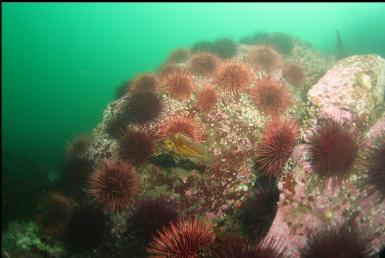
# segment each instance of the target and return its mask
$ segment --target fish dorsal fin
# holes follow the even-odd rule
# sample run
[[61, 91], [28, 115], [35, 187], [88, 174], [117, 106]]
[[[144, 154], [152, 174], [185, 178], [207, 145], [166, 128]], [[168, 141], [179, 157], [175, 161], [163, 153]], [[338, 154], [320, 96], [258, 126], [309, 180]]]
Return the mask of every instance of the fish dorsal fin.
[[179, 137], [187, 141], [193, 142], [192, 138], [180, 132], [177, 133], [173, 136], [178, 137]]

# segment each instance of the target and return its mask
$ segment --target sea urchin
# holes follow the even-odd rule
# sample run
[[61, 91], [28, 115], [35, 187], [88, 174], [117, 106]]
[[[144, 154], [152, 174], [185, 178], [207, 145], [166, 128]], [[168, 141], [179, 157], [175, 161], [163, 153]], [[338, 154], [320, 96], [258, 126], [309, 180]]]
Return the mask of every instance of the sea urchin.
[[258, 183], [253, 191], [248, 195], [246, 199], [242, 204], [238, 212], [238, 219], [241, 231], [245, 235], [251, 240], [258, 242], [265, 237], [269, 230], [275, 218], [278, 207], [279, 195], [280, 193], [275, 180], [267, 180], [265, 184]]
[[56, 236], [61, 235], [64, 229], [66, 224], [72, 213], [74, 208], [75, 202], [72, 198], [64, 195], [58, 192], [50, 193], [48, 197], [41, 202], [42, 212], [38, 215], [37, 220], [38, 222], [46, 233], [51, 236]]
[[67, 224], [64, 231], [63, 237], [63, 241], [66, 247], [72, 251], [78, 253], [88, 252], [96, 248], [104, 242], [108, 233], [107, 216], [103, 214], [103, 212], [96, 208], [92, 206], [85, 206], [74, 212]]
[[219, 258], [281, 258], [286, 257], [286, 253], [287, 249], [283, 246], [283, 242], [275, 236], [270, 237], [266, 238], [258, 243], [245, 239], [237, 237], [227, 234], [225, 238], [221, 239], [217, 238], [214, 249], [214, 257]]
[[200, 52], [195, 54], [192, 58], [190, 65], [191, 72], [198, 75], [209, 75], [215, 73], [216, 69], [218, 68], [219, 58], [213, 54], [205, 52]]
[[129, 238], [130, 246], [133, 251], [143, 253], [151, 238], [156, 232], [158, 230], [160, 230], [164, 227], [169, 226], [170, 223], [176, 221], [178, 217], [178, 211], [174, 208], [172, 203], [163, 198], [144, 198], [133, 205], [133, 209], [130, 213], [127, 220], [127, 225], [126, 234]]
[[298, 87], [302, 86], [304, 82], [305, 78], [305, 73], [303, 69], [299, 66], [295, 64], [291, 63], [285, 65], [283, 71], [282, 70], [283, 76], [290, 84], [291, 84]]
[[282, 61], [282, 58], [278, 51], [277, 52], [274, 48], [264, 45], [259, 45], [254, 48], [251, 53], [251, 59], [252, 63], [256, 64], [259, 69], [259, 67], [261, 68], [268, 72], [272, 71], [272, 70], [281, 65]]
[[178, 48], [171, 52], [167, 60], [168, 63], [182, 63], [186, 61], [189, 58], [190, 54], [190, 50], [185, 48]]
[[377, 195], [381, 201], [385, 199], [385, 133], [381, 133], [374, 141], [374, 143], [369, 152], [368, 167], [369, 167], [368, 172], [368, 177], [366, 183], [368, 187], [368, 191], [370, 195]]
[[155, 120], [160, 114], [162, 110], [162, 103], [160, 99], [154, 92], [144, 91], [139, 91], [133, 94], [132, 94], [130, 99], [127, 105], [127, 109], [128, 120], [131, 122], [138, 123], [140, 124], [149, 122]]
[[217, 84], [224, 90], [230, 93], [239, 93], [245, 90], [250, 84], [252, 75], [251, 70], [245, 63], [228, 62], [220, 67], [216, 77]]
[[152, 74], [148, 73], [146, 74], [141, 74], [136, 77], [131, 83], [130, 85], [130, 89], [131, 93], [142, 92], [155, 92], [158, 86], [158, 80], [156, 76]]
[[291, 103], [291, 98], [287, 88], [279, 81], [276, 80], [269, 77], [270, 78], [264, 78], [259, 80], [254, 88], [252, 88], [250, 92], [253, 103], [257, 106], [258, 110], [265, 114], [270, 115], [277, 115], [283, 112], [288, 108]]
[[357, 156], [358, 145], [354, 136], [350, 131], [346, 129], [338, 122], [332, 119], [328, 119], [319, 125], [313, 132], [313, 134], [310, 140], [310, 145], [311, 165], [314, 172], [324, 178], [328, 178], [333, 177], [341, 179], [348, 175], [351, 171]]
[[154, 236], [147, 249], [147, 253], [154, 255], [149, 257], [164, 257], [187, 258], [198, 257], [198, 254], [201, 249], [208, 246], [214, 242], [215, 236], [212, 226], [206, 221], [201, 221], [195, 218], [190, 218], [179, 221], [175, 223], [171, 223], [169, 227], [165, 227], [157, 232]]
[[159, 131], [159, 134], [160, 138], [167, 138], [179, 133], [191, 138], [194, 142], [201, 142], [203, 139], [203, 132], [201, 126], [191, 118], [183, 116], [175, 116], [166, 121], [161, 127]]
[[256, 163], [262, 174], [269, 177], [278, 177], [281, 173], [281, 171], [288, 158], [289, 158], [293, 150], [297, 140], [299, 133], [297, 123], [292, 120], [287, 120], [276, 119], [267, 124], [266, 126], [262, 142], [259, 147], [257, 151], [257, 159]]
[[134, 196], [139, 190], [139, 180], [133, 167], [128, 163], [121, 161], [107, 160], [103, 160], [96, 172], [90, 177], [89, 182], [88, 190], [90, 194], [101, 208], [112, 213], [117, 213], [123, 210], [128, 204], [132, 202]]
[[209, 112], [216, 104], [218, 100], [218, 95], [214, 88], [210, 86], [204, 86], [202, 90], [198, 96], [197, 100], [197, 104], [196, 104], [198, 109], [203, 112]]
[[301, 258], [323, 258], [327, 257], [360, 258], [367, 258], [372, 257], [371, 254], [372, 250], [369, 239], [363, 234], [365, 232], [359, 232], [357, 228], [345, 222], [333, 226], [329, 225], [325, 227], [321, 227], [319, 231], [310, 235], [307, 240], [306, 244], [300, 248], [299, 253]]
[[179, 70], [168, 73], [164, 76], [163, 81], [163, 87], [164, 91], [172, 97], [180, 101], [188, 99], [191, 95], [193, 91], [194, 87], [194, 84], [190, 74], [188, 72], [182, 71], [177, 71]]
[[155, 145], [153, 137], [148, 133], [132, 131], [126, 131], [119, 140], [119, 156], [122, 160], [126, 160], [130, 161], [133, 165], [140, 165], [147, 161], [153, 153]]

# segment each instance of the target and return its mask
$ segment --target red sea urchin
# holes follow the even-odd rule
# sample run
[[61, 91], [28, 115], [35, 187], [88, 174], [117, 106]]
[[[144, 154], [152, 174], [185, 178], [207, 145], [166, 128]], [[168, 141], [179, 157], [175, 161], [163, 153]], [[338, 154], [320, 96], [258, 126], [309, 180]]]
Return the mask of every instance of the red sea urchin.
[[126, 160], [130, 161], [134, 165], [140, 165], [146, 162], [150, 157], [153, 154], [155, 146], [154, 139], [152, 135], [148, 133], [132, 131], [126, 131], [119, 140], [119, 156], [122, 160]]
[[368, 189], [368, 193], [371, 195], [375, 195], [381, 200], [385, 200], [385, 133], [381, 133], [374, 141], [374, 143], [369, 152], [369, 158], [367, 162], [368, 164], [368, 177], [365, 182]]
[[230, 93], [234, 93], [236, 94], [241, 92], [245, 90], [249, 85], [251, 81], [252, 73], [250, 68], [246, 64], [242, 63], [232, 62], [228, 62], [221, 66], [216, 76], [216, 81], [219, 86], [224, 90]]
[[298, 126], [296, 122], [292, 120], [284, 120], [276, 119], [268, 123], [266, 126], [262, 142], [259, 147], [257, 151], [257, 158], [256, 163], [262, 174], [269, 177], [278, 177], [281, 173], [283, 167], [287, 160], [290, 156], [293, 150], [299, 135]]
[[269, 72], [280, 66], [282, 62], [282, 58], [278, 51], [277, 52], [274, 48], [264, 45], [259, 45], [254, 48], [251, 52], [251, 62], [256, 65], [257, 65], [257, 68], [261, 68], [268, 72]]
[[135, 195], [139, 190], [139, 179], [136, 174], [134, 168], [128, 163], [121, 161], [107, 160], [103, 160], [96, 172], [89, 179], [88, 191], [93, 198], [102, 209], [114, 213], [121, 212], [128, 204], [132, 202]]
[[169, 227], [166, 227], [156, 232], [146, 251], [150, 254], [150, 257], [161, 257], [168, 258], [166, 257], [181, 258], [193, 258], [197, 257], [200, 250], [212, 244], [216, 238], [212, 227], [207, 221], [201, 221], [195, 218], [187, 218], [189, 219], [180, 220], [175, 223], [171, 223]]
[[165, 75], [163, 79], [163, 87], [164, 91], [172, 97], [180, 101], [188, 99], [192, 94], [194, 88], [194, 84], [190, 74], [188, 72], [182, 71], [177, 71], [179, 70], [171, 72]]
[[291, 98], [288, 90], [281, 82], [276, 80], [269, 77], [270, 78], [264, 78], [259, 80], [254, 88], [252, 88], [250, 92], [252, 101], [257, 106], [258, 110], [265, 114], [270, 115], [277, 115], [287, 110], [291, 103]]
[[203, 112], [209, 112], [216, 104], [218, 100], [218, 95], [214, 88], [210, 86], [204, 86], [197, 99], [197, 104], [196, 104], [198, 109]]
[[356, 227], [350, 225], [345, 222], [332, 226], [328, 225], [325, 227], [321, 227], [319, 231], [309, 236], [305, 245], [300, 248], [299, 253], [301, 258], [319, 258], [332, 257], [355, 258], [367, 258], [372, 257], [372, 250], [369, 238], [364, 234], [367, 232], [359, 232]]
[[346, 129], [337, 121], [330, 119], [320, 124], [313, 132], [313, 134], [310, 140], [310, 145], [311, 165], [314, 172], [324, 178], [334, 177], [340, 179], [346, 177], [351, 171], [357, 156], [358, 146], [356, 139], [352, 132]]
[[305, 80], [305, 73], [303, 69], [299, 66], [295, 64], [291, 63], [285, 65], [282, 72], [285, 79], [287, 81], [291, 84], [297, 87], [301, 87], [303, 84]]
[[166, 138], [174, 135], [179, 133], [189, 137], [195, 142], [201, 142], [203, 139], [203, 132], [201, 126], [191, 118], [182, 116], [175, 116], [166, 121], [164, 125], [159, 129], [159, 136], [162, 138]]
[[215, 55], [210, 53], [204, 52], [195, 53], [191, 60], [190, 67], [191, 72], [198, 75], [210, 75], [214, 73], [218, 67], [219, 63], [219, 58]]

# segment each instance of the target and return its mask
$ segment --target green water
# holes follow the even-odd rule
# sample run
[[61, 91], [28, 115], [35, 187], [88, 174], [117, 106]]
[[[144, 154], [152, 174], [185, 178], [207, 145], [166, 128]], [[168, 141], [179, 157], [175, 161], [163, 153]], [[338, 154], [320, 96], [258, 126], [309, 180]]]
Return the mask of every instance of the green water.
[[[206, 40], [213, 41], [220, 38], [228, 38], [237, 43], [243, 38], [257, 32], [281, 32], [308, 42], [324, 55], [336, 55], [336, 30], [340, 33], [347, 55], [375, 53], [385, 58], [385, 3], [375, 3], [334, 4], [286, 3], [261, 4], [243, 3], [238, 4], [168, 3], [156, 4], [118, 3], [4, 3], [2, 7], [2, 163], [3, 176], [2, 205], [5, 211], [2, 215], [2, 231], [8, 226], [8, 238], [13, 238], [11, 221], [38, 221], [37, 214], [49, 206], [45, 194], [60, 191], [71, 185], [66, 181], [69, 177], [74, 189], [67, 189], [83, 209], [89, 199], [83, 200], [85, 175], [95, 168], [84, 159], [63, 160], [66, 144], [77, 135], [90, 133], [102, 119], [106, 106], [114, 100], [117, 88], [124, 82], [141, 73], [155, 72], [173, 50], [180, 47], [189, 48], [199, 41]], [[185, 159], [177, 164], [171, 155], [172, 165], [164, 167], [164, 175], [172, 168], [181, 173], [190, 170], [195, 163]], [[61, 175], [60, 180], [48, 182], [48, 175]], [[158, 157], [158, 167], [169, 161]], [[165, 191], [164, 184], [154, 191]], [[82, 170], [83, 174], [71, 174], [73, 166], [75, 173]], [[90, 237], [103, 235], [90, 233]], [[96, 225], [107, 224], [90, 221]], [[176, 179], [185, 175], [174, 175]], [[8, 244], [8, 250], [12, 250], [12, 245]], [[325, 72], [320, 68], [320, 76]]]
[[28, 156], [50, 169], [55, 169], [56, 164], [61, 157], [65, 143], [76, 134], [87, 132], [101, 120], [103, 108], [113, 99], [115, 88], [122, 82], [138, 73], [155, 70], [165, 59], [170, 51], [179, 46], [191, 46], [194, 42], [205, 39], [209, 40], [224, 36], [237, 40], [256, 31], [272, 32], [277, 31], [289, 33], [312, 43], [317, 48], [326, 53], [333, 53], [335, 49], [335, 31], [339, 29], [349, 53], [369, 53], [374, 52], [385, 56], [385, 5], [381, 3], [373, 4], [250, 4], [171, 4], [96, 3], [92, 4], [51, 3], [7, 3], [2, 5], [2, 124], [3, 149]]

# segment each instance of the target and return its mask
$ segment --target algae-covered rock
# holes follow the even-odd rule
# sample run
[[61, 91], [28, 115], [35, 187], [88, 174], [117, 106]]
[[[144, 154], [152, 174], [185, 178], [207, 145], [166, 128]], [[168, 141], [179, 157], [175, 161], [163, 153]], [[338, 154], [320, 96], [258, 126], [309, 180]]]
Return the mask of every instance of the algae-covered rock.
[[2, 253], [7, 253], [11, 255], [12, 258], [14, 254], [25, 254], [25, 257], [39, 257], [40, 255], [46, 257], [64, 257], [63, 248], [59, 242], [45, 239], [40, 234], [38, 225], [32, 222], [28, 223], [11, 222], [8, 230], [2, 233]]
[[320, 108], [321, 115], [337, 118], [351, 122], [357, 122], [366, 126], [371, 124], [376, 121], [380, 114], [380, 112], [384, 107], [385, 75], [385, 60], [379, 56], [375, 55], [364, 55], [366, 56], [355, 55], [340, 61], [321, 78], [309, 91], [307, 95], [311, 103]]
[[385, 132], [385, 112], [383, 112], [383, 113], [379, 119], [371, 126], [367, 133], [367, 138], [372, 140], [378, 137], [380, 134]]

